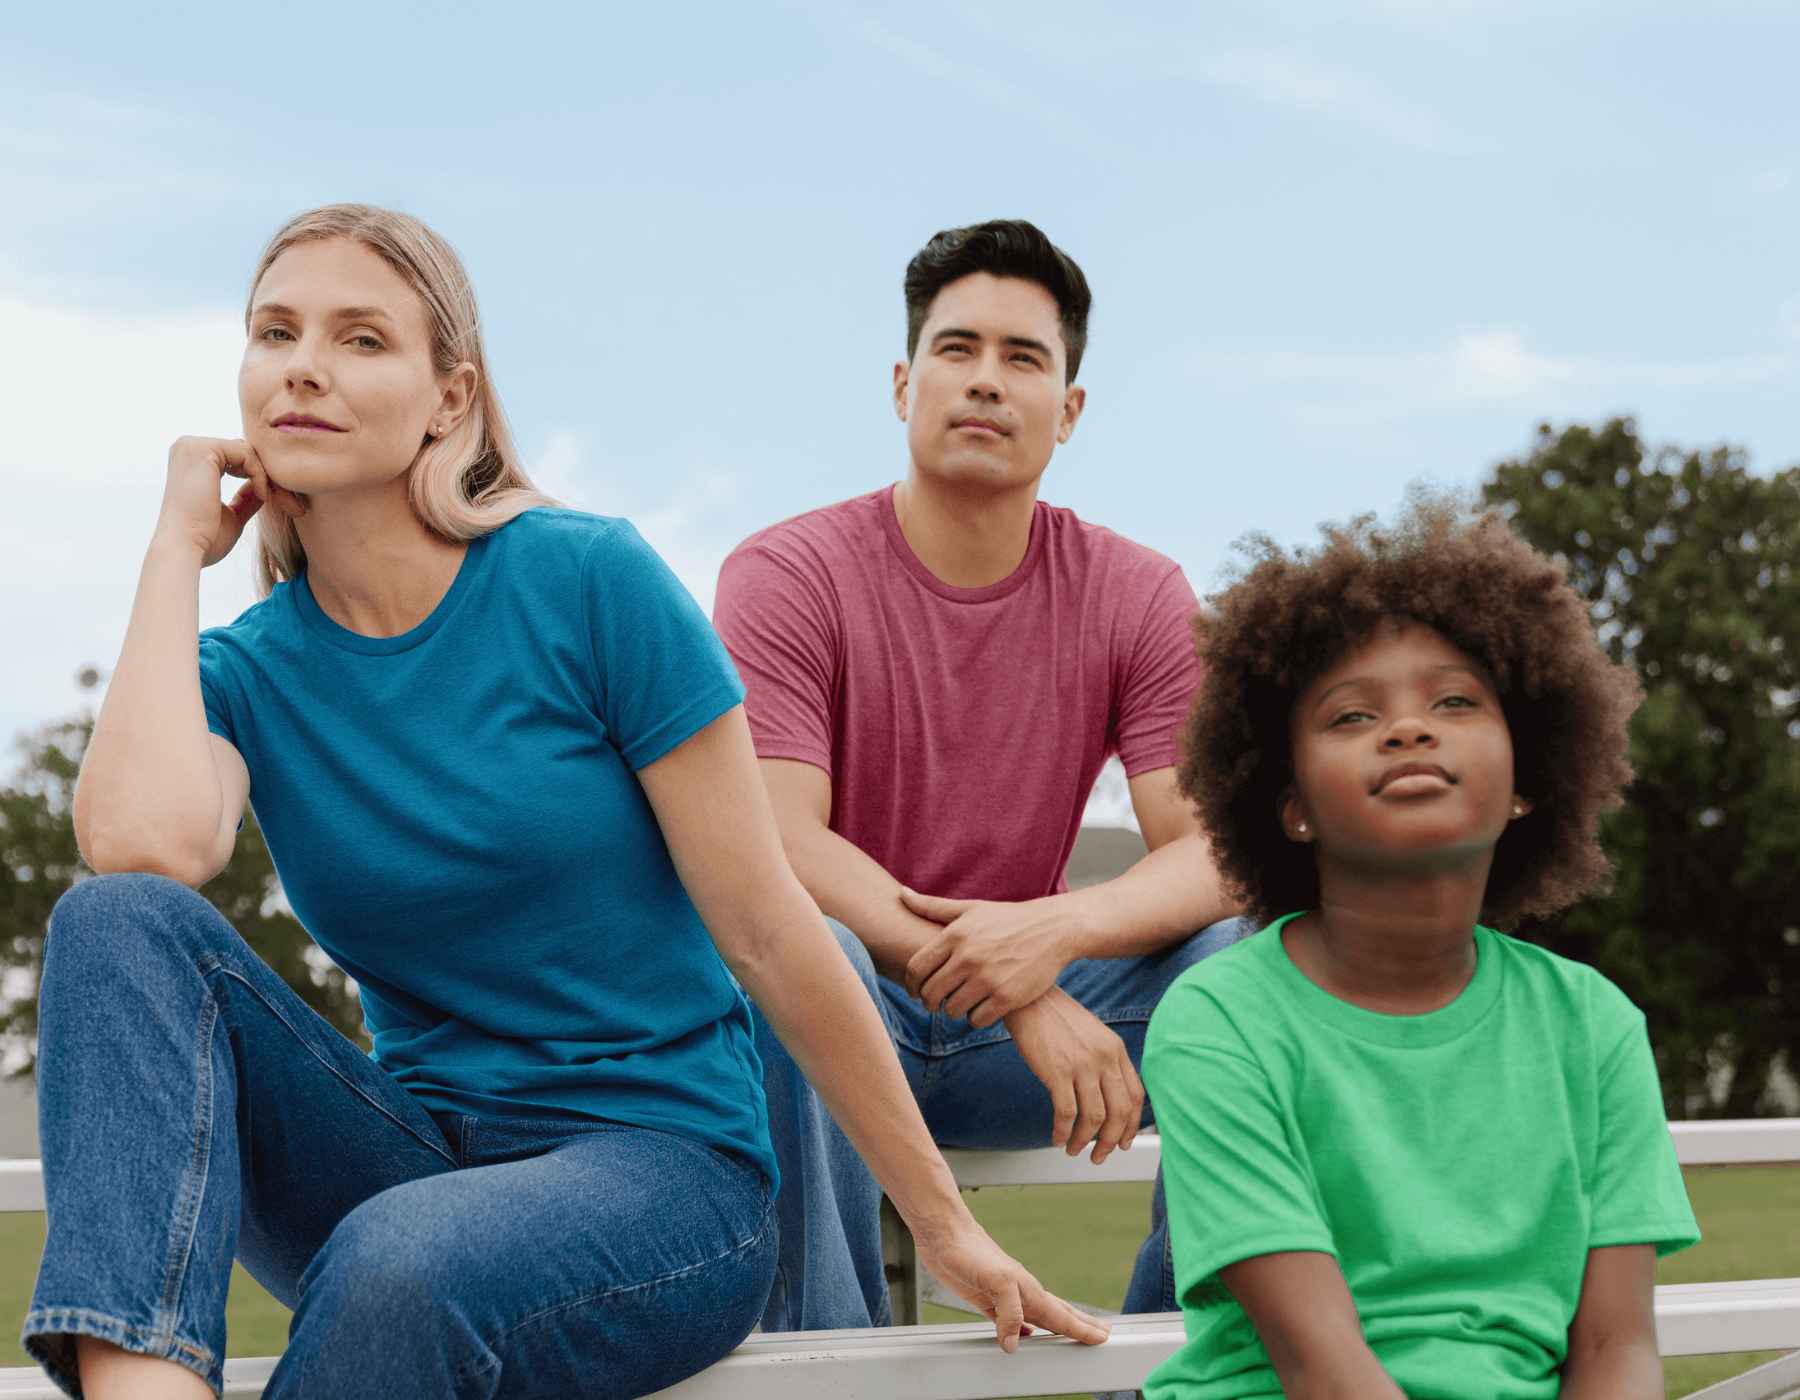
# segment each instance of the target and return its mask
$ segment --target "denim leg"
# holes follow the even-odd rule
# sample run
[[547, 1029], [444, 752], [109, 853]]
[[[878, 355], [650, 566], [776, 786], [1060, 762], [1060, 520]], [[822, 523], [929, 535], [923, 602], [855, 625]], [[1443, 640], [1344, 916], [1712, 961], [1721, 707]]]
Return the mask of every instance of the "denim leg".
[[337, 1221], [361, 1201], [398, 1182], [449, 1170], [454, 1162], [432, 1119], [360, 1051], [302, 1003], [203, 898], [176, 882], [146, 874], [86, 879], [65, 895], [51, 917], [40, 990], [39, 1117], [47, 1209], [46, 1246], [22, 1335], [26, 1348], [64, 1390], [78, 1395], [73, 1338], [88, 1335], [187, 1366], [218, 1389], [225, 1346], [225, 1296], [234, 1253], [280, 1298], [291, 1302], [300, 1271]]
[[[762, 1063], [771, 1137], [781, 1181], [776, 1206], [780, 1232], [779, 1263], [761, 1323], [764, 1332], [886, 1326], [891, 1314], [880, 1241], [880, 1187], [858, 1153], [830, 1115], [761, 1012], [752, 1003], [755, 1047]], [[873, 965], [863, 944], [842, 924], [826, 920], [879, 1011], [882, 1007]]]
[[337, 1400], [358, 1395], [400, 1400], [536, 1400], [577, 1395], [628, 1397], [651, 1394], [710, 1365], [734, 1348], [755, 1324], [774, 1273], [776, 1234], [769, 1183], [755, 1166], [675, 1134], [630, 1126], [465, 1119], [465, 1169], [393, 1187], [356, 1208], [335, 1229], [303, 1277], [289, 1345], [264, 1394], [267, 1400]]

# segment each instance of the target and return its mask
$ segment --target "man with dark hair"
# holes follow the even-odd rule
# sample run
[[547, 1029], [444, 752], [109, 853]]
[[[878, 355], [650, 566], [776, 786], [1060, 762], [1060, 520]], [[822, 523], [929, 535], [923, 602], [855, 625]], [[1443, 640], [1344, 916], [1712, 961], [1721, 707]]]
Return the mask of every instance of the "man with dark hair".
[[[1164, 989], [1192, 963], [1250, 931], [1224, 893], [1194, 815], [1176, 790], [1177, 736], [1199, 676], [1189, 629], [1197, 599], [1173, 561], [1038, 500], [1040, 476], [1079, 422], [1086, 392], [1076, 384], [1091, 296], [1079, 266], [1029, 222], [996, 221], [938, 233], [906, 268], [907, 359], [893, 367], [893, 405], [906, 430], [910, 467], [900, 483], [776, 524], [744, 541], [721, 568], [714, 618], [747, 686], [750, 726], [791, 864], [867, 977], [936, 1141], [945, 1146], [1020, 1148], [1054, 1143], [1098, 1161], [1132, 1140], [1146, 1116], [1137, 1067], [1149, 1016]], [[765, 1327], [865, 1326], [886, 1321], [875, 1186], [770, 1032], [758, 1027], [781, 1171], [782, 1260]], [[1116, 880], [1071, 892], [1063, 877], [1093, 782], [1110, 754], [1120, 755], [1149, 854]], [[1175, 1308], [1160, 1185], [1126, 1302], [1128, 1312]]]

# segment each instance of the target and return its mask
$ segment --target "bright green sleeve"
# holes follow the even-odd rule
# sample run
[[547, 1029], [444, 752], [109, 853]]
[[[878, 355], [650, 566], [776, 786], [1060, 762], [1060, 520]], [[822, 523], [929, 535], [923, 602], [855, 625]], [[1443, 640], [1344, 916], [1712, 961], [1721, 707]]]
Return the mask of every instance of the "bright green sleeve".
[[1197, 1043], [1155, 1026], [1142, 1066], [1162, 1144], [1162, 1164], [1178, 1296], [1188, 1305], [1191, 1291], [1213, 1278], [1221, 1268], [1253, 1256], [1292, 1250], [1337, 1254], [1289, 1107], [1280, 1102], [1267, 1074], [1252, 1056], [1214, 1044]]
[[1603, 1064], [1599, 1084], [1600, 1121], [1595, 1176], [1589, 1197], [1593, 1203], [1589, 1247], [1653, 1243], [1659, 1256], [1693, 1245], [1700, 1237], [1665, 1118], [1658, 1077], [1642, 1014], [1632, 1008], [1627, 1029]]

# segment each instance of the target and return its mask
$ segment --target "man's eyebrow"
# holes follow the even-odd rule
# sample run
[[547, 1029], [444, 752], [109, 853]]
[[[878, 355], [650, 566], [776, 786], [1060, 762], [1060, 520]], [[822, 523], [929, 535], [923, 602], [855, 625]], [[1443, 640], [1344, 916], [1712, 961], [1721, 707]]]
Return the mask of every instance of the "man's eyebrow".
[[[1047, 357], [1053, 357], [1051, 348], [1045, 343], [1030, 337], [1011, 335], [1000, 337], [1003, 345], [1033, 350]], [[964, 339], [980, 341], [982, 337], [980, 333], [972, 329], [949, 327], [936, 332], [931, 339], [931, 344], [936, 345], [945, 339]]]
[[[332, 313], [331, 319], [342, 320], [365, 320], [378, 318], [390, 321], [394, 320], [392, 314], [382, 307], [370, 305], [341, 307]], [[252, 310], [252, 315], [274, 315], [295, 318], [299, 315], [289, 306], [275, 302], [257, 303]]]

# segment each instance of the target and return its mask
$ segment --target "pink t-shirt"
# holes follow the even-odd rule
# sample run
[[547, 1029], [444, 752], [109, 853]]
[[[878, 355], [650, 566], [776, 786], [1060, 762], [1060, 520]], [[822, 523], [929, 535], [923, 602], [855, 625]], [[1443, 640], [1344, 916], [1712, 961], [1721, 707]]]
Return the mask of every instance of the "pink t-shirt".
[[1105, 759], [1116, 751], [1130, 776], [1176, 763], [1179, 731], [1199, 676], [1190, 627], [1198, 602], [1175, 562], [1061, 509], [1036, 503], [1026, 555], [1014, 573], [989, 587], [959, 589], [934, 577], [907, 545], [892, 505], [892, 486], [773, 525], [743, 542], [722, 565], [713, 619], [747, 687], [746, 710], [759, 757], [812, 762], [832, 776], [831, 827], [911, 888], [945, 897], [1019, 901], [1060, 891], [1088, 796]]

